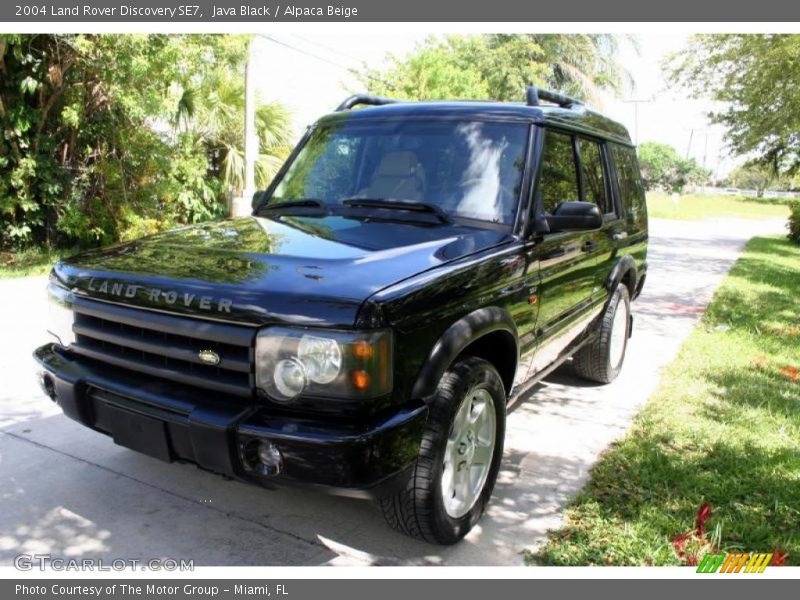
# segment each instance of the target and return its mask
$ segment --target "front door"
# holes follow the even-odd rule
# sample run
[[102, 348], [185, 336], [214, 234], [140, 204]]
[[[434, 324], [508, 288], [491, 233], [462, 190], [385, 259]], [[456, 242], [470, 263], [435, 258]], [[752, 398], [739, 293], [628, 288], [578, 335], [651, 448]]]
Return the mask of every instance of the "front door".
[[[602, 231], [546, 233], [536, 245], [536, 253], [540, 262], [540, 286], [538, 292], [539, 311], [536, 329], [536, 349], [528, 375], [531, 376], [550, 365], [598, 314], [598, 294], [597, 267], [602, 257], [608, 250], [607, 235]], [[540, 173], [536, 189], [536, 198], [542, 213], [552, 213], [560, 202], [578, 200], [596, 201], [592, 191], [597, 184], [597, 180], [590, 180], [588, 174], [579, 172], [579, 152], [583, 149], [589, 156], [593, 147], [582, 148], [584, 141], [570, 134], [548, 129], [545, 134]], [[598, 153], [600, 147], [595, 144]]]

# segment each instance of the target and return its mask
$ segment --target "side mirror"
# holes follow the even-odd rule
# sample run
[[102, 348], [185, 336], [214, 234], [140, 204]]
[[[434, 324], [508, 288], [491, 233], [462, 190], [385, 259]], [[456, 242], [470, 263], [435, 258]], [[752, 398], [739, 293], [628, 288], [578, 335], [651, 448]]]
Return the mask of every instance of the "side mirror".
[[543, 216], [542, 220], [547, 226], [547, 231], [551, 232], [578, 231], [588, 231], [601, 228], [603, 224], [603, 217], [597, 205], [591, 202], [575, 201], [566, 201], [558, 204], [552, 214]]

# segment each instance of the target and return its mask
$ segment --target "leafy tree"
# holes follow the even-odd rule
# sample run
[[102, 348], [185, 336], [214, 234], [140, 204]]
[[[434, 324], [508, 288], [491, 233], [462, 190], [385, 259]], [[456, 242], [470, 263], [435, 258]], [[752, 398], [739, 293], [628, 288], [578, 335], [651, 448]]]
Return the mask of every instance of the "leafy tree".
[[374, 93], [421, 100], [461, 98], [466, 99], [494, 99], [504, 101], [520, 101], [523, 97], [524, 89], [531, 84], [559, 89], [567, 93], [596, 102], [601, 91], [619, 91], [628, 77], [616, 63], [617, 41], [613, 35], [584, 34], [580, 35], [545, 34], [515, 35], [482, 35], [435, 37], [428, 38], [406, 57], [390, 56], [390, 64], [386, 70], [364, 70], [361, 81]]
[[[243, 90], [241, 84], [249, 40], [247, 36], [215, 35], [0, 35], [0, 249], [43, 243], [51, 246], [96, 245], [155, 232], [173, 224], [200, 221], [223, 213], [225, 196], [242, 186], [235, 155], [242, 148]], [[265, 154], [260, 175], [268, 178], [276, 160], [284, 154], [288, 128], [285, 110], [275, 105], [259, 108], [259, 129]]]
[[780, 172], [796, 172], [800, 166], [800, 96], [796, 93], [797, 83], [800, 78], [800, 36], [779, 34], [759, 35], [747, 34], [695, 35], [686, 50], [675, 56], [667, 64], [668, 70], [675, 81], [687, 87], [696, 97], [707, 97], [721, 103], [720, 108], [710, 114], [711, 120], [727, 127], [727, 137], [734, 152], [741, 155], [750, 155]]
[[762, 197], [765, 191], [769, 189], [777, 189], [789, 187], [790, 183], [786, 178], [781, 178], [771, 166], [752, 161], [738, 167], [728, 175], [728, 180], [731, 186], [742, 189], [751, 190], [756, 190], [758, 197]]
[[651, 142], [644, 142], [638, 148], [640, 166], [646, 189], [662, 189], [667, 191], [680, 193], [687, 185], [704, 183], [710, 175], [709, 171], [703, 168], [693, 159], [686, 159], [680, 156], [674, 148], [666, 144]]
[[470, 68], [470, 62], [476, 53], [481, 53], [480, 47], [485, 46], [485, 42], [479, 38], [468, 38], [453, 36], [443, 40], [430, 38], [405, 59], [391, 57], [391, 67], [384, 73], [374, 69], [363, 72], [362, 79], [372, 92], [383, 95], [391, 95], [402, 99], [425, 100], [448, 98], [472, 98], [487, 97], [489, 93], [488, 83], [483, 79], [476, 68]]

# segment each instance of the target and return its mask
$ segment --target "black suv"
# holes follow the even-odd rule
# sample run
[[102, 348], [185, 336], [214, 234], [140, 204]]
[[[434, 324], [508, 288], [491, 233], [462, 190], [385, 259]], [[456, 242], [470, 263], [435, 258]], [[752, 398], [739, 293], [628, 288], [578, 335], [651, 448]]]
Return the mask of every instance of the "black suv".
[[568, 359], [575, 374], [597, 382], [611, 382], [621, 369], [632, 324], [630, 305], [643, 286], [648, 232], [645, 202], [635, 150], [625, 129], [562, 94], [530, 88], [525, 104], [478, 102], [405, 102], [356, 95], [310, 128], [268, 189], [255, 195], [252, 216], [187, 227], [82, 254], [55, 264], [50, 280], [51, 332], [56, 341], [36, 350], [42, 388], [72, 418], [130, 448], [167, 461], [188, 461], [213, 472], [269, 487], [275, 482], [304, 484], [342, 494], [376, 499], [390, 525], [407, 534], [442, 544], [456, 543], [476, 523], [491, 495], [501, 460], [508, 403]]

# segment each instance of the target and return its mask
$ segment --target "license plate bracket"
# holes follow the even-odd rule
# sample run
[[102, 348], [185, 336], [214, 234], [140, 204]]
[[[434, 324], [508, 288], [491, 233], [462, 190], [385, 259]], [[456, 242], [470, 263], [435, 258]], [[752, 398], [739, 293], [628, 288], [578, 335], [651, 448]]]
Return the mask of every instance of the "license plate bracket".
[[168, 462], [172, 460], [165, 423], [163, 421], [107, 404], [112, 440], [117, 444], [136, 451]]

